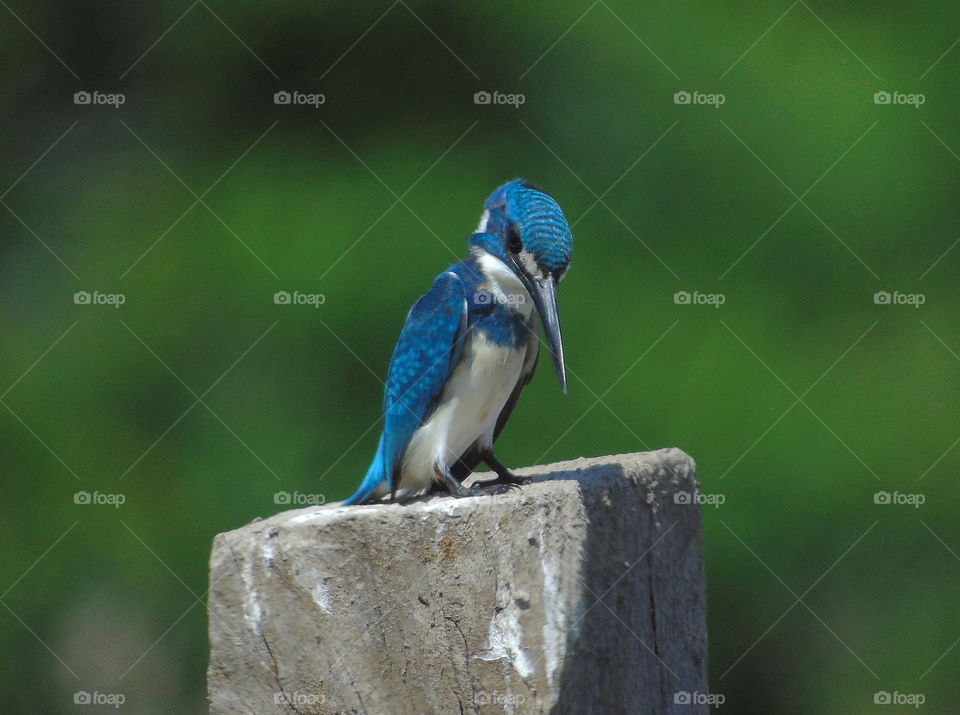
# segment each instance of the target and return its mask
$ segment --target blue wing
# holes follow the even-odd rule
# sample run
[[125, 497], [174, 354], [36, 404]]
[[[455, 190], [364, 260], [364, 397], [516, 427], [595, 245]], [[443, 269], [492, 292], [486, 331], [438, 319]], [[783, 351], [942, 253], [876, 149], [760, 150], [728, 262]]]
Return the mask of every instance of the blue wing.
[[407, 318], [389, 367], [385, 396], [385, 425], [375, 458], [358, 491], [343, 503], [348, 504], [364, 503], [384, 483], [391, 492], [396, 489], [402, 457], [415, 431], [425, 423], [437, 405], [449, 377], [461, 357], [467, 324], [467, 300], [462, 280], [454, 273], [449, 271], [438, 276], [430, 290], [414, 304]]

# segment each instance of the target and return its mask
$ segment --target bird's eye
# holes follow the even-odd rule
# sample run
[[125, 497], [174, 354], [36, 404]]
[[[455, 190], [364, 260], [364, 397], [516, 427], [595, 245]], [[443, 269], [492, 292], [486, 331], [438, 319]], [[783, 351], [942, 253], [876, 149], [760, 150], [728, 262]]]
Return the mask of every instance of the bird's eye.
[[523, 248], [520, 236], [519, 230], [515, 224], [511, 223], [508, 228], [507, 241], [507, 249], [512, 253], [519, 253]]

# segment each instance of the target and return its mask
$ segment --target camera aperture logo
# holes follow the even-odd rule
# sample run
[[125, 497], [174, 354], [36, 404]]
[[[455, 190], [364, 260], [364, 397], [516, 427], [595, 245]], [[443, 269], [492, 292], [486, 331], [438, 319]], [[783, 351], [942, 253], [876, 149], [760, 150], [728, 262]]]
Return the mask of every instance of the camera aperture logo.
[[98, 691], [91, 692], [85, 691], [74, 692], [73, 701], [75, 705], [85, 705], [108, 706], [118, 709], [126, 702], [126, 696], [122, 693], [102, 693]]
[[717, 109], [725, 103], [726, 99], [725, 95], [721, 93], [705, 93], [698, 91], [689, 92], [687, 91], [679, 91], [674, 94], [673, 99], [674, 104], [679, 105], [702, 105], [711, 106]]
[[522, 294], [510, 294], [502, 292], [494, 293], [487, 291], [478, 291], [474, 293], [473, 302], [478, 305], [492, 305], [496, 304], [509, 305], [522, 305], [526, 303], [526, 295]]
[[705, 693], [697, 691], [692, 692], [684, 691], [676, 691], [673, 696], [673, 703], [679, 705], [692, 705], [713, 707], [720, 708], [725, 702], [725, 695], [721, 693]]
[[482, 90], [477, 92], [473, 96], [473, 102], [477, 105], [505, 105], [512, 106], [517, 109], [525, 102], [525, 95], [521, 93], [505, 93], [498, 91], [490, 92]]
[[688, 505], [695, 504], [711, 506], [718, 508], [725, 503], [726, 499], [725, 495], [721, 493], [711, 493], [705, 494], [698, 491], [693, 493], [683, 491], [679, 491], [674, 494], [673, 500], [675, 504], [682, 505]]
[[325, 704], [326, 704], [326, 696], [321, 693], [296, 691], [292, 692], [278, 692], [274, 693], [274, 705], [285, 705], [299, 712], [299, 708], [316, 709]]
[[919, 293], [903, 293], [899, 291], [887, 292], [889, 291], [879, 291], [874, 294], [873, 302], [877, 305], [909, 305], [918, 308], [926, 302], [926, 298], [925, 294]]
[[74, 304], [79, 305], [109, 305], [118, 308], [126, 302], [126, 298], [125, 294], [119, 293], [102, 293], [98, 291], [89, 292], [87, 291], [79, 291], [74, 293], [73, 300]]
[[103, 505], [112, 506], [118, 508], [125, 503], [126, 499], [125, 495], [121, 493], [102, 493], [98, 491], [91, 492], [83, 491], [77, 491], [73, 496], [74, 504], [81, 505]]
[[318, 108], [327, 101], [324, 94], [320, 93], [306, 93], [295, 90], [293, 92], [282, 90], [273, 94], [273, 104], [278, 105], [310, 106]]
[[691, 293], [686, 291], [677, 291], [673, 297], [673, 302], [678, 305], [710, 305], [717, 309], [726, 302], [726, 298], [724, 294], [720, 293], [711, 294], [695, 291]]
[[112, 106], [116, 109], [126, 101], [124, 93], [104, 93], [97, 91], [90, 92], [82, 90], [77, 92], [73, 96], [74, 105], [103, 105]]
[[291, 292], [285, 291], [279, 291], [274, 294], [273, 301], [275, 305], [308, 305], [317, 308], [326, 302], [325, 294], [303, 293], [296, 291]]
[[919, 493], [902, 493], [898, 491], [891, 492], [879, 491], [874, 494], [873, 501], [875, 505], [884, 505], [911, 506], [917, 509], [924, 504], [926, 500], [925, 494]]
[[921, 693], [901, 693], [897, 691], [892, 692], [882, 691], [877, 691], [872, 698], [875, 705], [904, 705], [911, 706], [917, 709], [925, 703], [925, 695]]
[[474, 693], [473, 700], [474, 704], [478, 706], [485, 706], [489, 705], [496, 706], [507, 709], [511, 712], [518, 706], [523, 706], [528, 698], [522, 693], [512, 693], [490, 692], [481, 690]]
[[891, 105], [912, 106], [917, 109], [926, 102], [926, 98], [924, 94], [920, 93], [914, 93], [910, 94], [897, 91], [892, 92], [884, 91], [877, 91], [873, 97], [874, 105]]
[[274, 494], [274, 503], [277, 505], [302, 506], [317, 506], [325, 504], [326, 498], [324, 494], [308, 494], [295, 491], [292, 493], [284, 491], [279, 491]]

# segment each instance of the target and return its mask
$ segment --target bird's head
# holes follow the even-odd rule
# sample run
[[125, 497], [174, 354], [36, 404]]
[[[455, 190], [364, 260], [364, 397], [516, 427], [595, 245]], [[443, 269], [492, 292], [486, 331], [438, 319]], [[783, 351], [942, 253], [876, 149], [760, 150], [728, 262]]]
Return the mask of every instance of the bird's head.
[[516, 179], [498, 188], [486, 202], [485, 209], [476, 232], [471, 240], [471, 245], [488, 252], [500, 259], [524, 285], [533, 299], [543, 324], [548, 344], [563, 391], [567, 391], [567, 385], [561, 331], [556, 299], [556, 287], [565, 275], [571, 259], [573, 239], [570, 227], [558, 203], [550, 196], [527, 181]]

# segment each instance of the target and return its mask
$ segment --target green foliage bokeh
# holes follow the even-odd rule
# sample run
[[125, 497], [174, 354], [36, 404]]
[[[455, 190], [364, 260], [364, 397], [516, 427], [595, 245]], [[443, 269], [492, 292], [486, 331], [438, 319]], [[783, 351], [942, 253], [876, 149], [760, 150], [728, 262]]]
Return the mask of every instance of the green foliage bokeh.
[[[79, 690], [123, 693], [134, 711], [204, 711], [207, 563], [212, 536], [278, 510], [276, 491], [345, 498], [363, 474], [377, 442], [383, 375], [407, 309], [441, 270], [461, 256], [488, 192], [516, 175], [531, 179], [557, 198], [575, 227], [575, 261], [559, 292], [571, 381], [565, 398], [545, 362], [498, 444], [500, 457], [513, 466], [679, 445], [697, 460], [703, 491], [725, 501], [703, 511], [709, 606], [711, 686], [735, 712], [867, 712], [877, 691], [925, 694], [927, 705], [944, 712], [958, 700], [960, 527], [955, 517], [960, 359], [956, 293], [960, 132], [958, 91], [960, 8], [943, 0], [919, 6], [672, 2], [521, 5], [509, 3], [242, 3], [33, 6], [18, 1], [0, 12], [0, 192], [2, 298], [0, 457], [6, 493], [0, 504], [0, 635], [7, 661], [0, 675], [0, 701], [17, 710], [67, 711]], [[121, 107], [74, 105], [79, 90], [125, 94]], [[325, 94], [318, 107], [273, 104], [280, 90]], [[873, 503], [877, 491], [924, 494], [920, 508]], [[121, 307], [74, 304], [76, 291], [124, 294]], [[479, 90], [524, 94], [523, 106], [474, 104]], [[324, 294], [320, 307], [274, 304], [276, 291]], [[74, 504], [76, 491], [125, 495], [122, 506]], [[676, 304], [677, 291], [724, 295], [722, 306]], [[724, 95], [721, 106], [675, 104], [678, 91]], [[875, 104], [877, 91], [924, 95], [920, 106]], [[877, 291], [923, 295], [922, 306], [876, 304]]]

